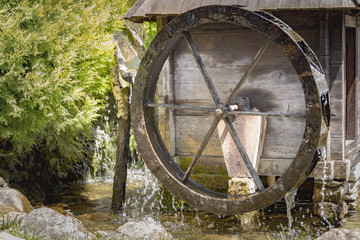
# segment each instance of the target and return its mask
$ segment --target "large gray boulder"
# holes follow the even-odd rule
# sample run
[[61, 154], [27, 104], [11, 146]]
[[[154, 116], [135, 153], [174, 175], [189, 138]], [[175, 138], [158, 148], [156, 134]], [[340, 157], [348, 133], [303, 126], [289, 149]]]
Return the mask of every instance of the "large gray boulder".
[[2, 216], [0, 216], [0, 225], [3, 222], [12, 222], [16, 221], [20, 222], [26, 215], [26, 213], [19, 212], [13, 211], [11, 211]]
[[2, 187], [3, 188], [8, 186], [4, 179], [1, 177], [0, 178], [0, 187]]
[[163, 226], [155, 223], [143, 222], [129, 222], [121, 226], [113, 233], [106, 236], [106, 239], [125, 240], [164, 240], [173, 239], [173, 237], [166, 230]]
[[40, 208], [32, 211], [25, 216], [21, 223], [22, 229], [27, 229], [33, 231], [37, 234], [41, 236], [45, 239], [67, 239], [78, 240], [89, 239], [94, 238], [94, 235], [90, 232], [86, 230], [81, 221], [71, 216], [65, 216], [49, 208]]
[[4, 231], [0, 231], [0, 240], [24, 240], [23, 238], [19, 238], [12, 235]]
[[316, 239], [317, 240], [360, 240], [360, 229], [342, 229], [334, 228], [336, 229], [332, 229]]
[[6, 188], [0, 188], [0, 209], [3, 208], [12, 208], [18, 211], [27, 213], [27, 212], [31, 211], [32, 208], [30, 203], [28, 199], [22, 194], [17, 190], [15, 189], [4, 187]]

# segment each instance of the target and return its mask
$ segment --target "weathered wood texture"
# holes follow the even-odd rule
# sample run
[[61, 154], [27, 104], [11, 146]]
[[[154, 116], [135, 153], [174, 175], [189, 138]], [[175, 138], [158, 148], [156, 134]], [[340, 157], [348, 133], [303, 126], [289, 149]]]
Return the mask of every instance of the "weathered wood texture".
[[[355, 116], [355, 130], [354, 128], [355, 134], [355, 141], [349, 139], [346, 143], [346, 148], [345, 157], [351, 160], [351, 166], [356, 166], [356, 164], [359, 160], [356, 154], [359, 152], [360, 144], [359, 145], [360, 128], [360, 124], [358, 114], [360, 111], [359, 106], [360, 108], [360, 99], [358, 96], [360, 89], [359, 90], [360, 62], [360, 17], [355, 17], [351, 16], [351, 17], [344, 15], [348, 18], [345, 21], [346, 30], [351, 30], [355, 31], [355, 63], [353, 69], [355, 72], [355, 88], [356, 100], [355, 98], [356, 103], [355, 110], [357, 113]], [[348, 72], [351, 69], [347, 69]]]
[[[264, 140], [266, 129], [266, 117], [260, 116], [243, 116], [240, 115], [231, 117], [232, 123], [247, 154], [253, 166], [256, 171], [258, 170], [259, 162], [263, 147]], [[236, 145], [224, 121], [220, 121], [218, 127], [218, 135], [220, 139], [222, 145], [222, 149], [227, 170], [229, 177], [252, 177], [251, 173], [245, 165], [243, 158], [238, 150]]]
[[344, 135], [344, 105], [345, 107], [344, 98], [344, 84], [343, 77], [344, 79], [343, 42], [343, 38], [342, 13], [337, 11], [333, 12], [330, 12], [329, 19], [329, 27], [330, 31], [329, 36], [330, 40], [330, 67], [328, 79], [328, 83], [330, 92], [331, 122], [330, 137], [330, 160], [344, 160], [344, 140], [345, 142]]
[[[265, 39], [259, 34], [253, 30], [226, 25], [214, 25], [203, 27], [191, 33], [196, 46], [199, 51], [207, 69], [222, 100], [224, 101], [241, 77], [258, 50], [264, 43]], [[290, 63], [277, 46], [271, 44], [243, 86], [239, 94], [243, 97], [249, 97], [251, 106], [265, 112], [292, 113], [305, 114], [304, 97], [298, 77]], [[305, 119], [296, 119], [268, 117], [264, 145], [259, 166], [259, 175], [280, 175], [297, 153], [301, 142], [305, 124]], [[186, 43], [182, 39], [174, 51], [174, 103], [180, 105], [193, 106], [214, 107], [214, 103], [207, 89], [200, 72]], [[212, 114], [190, 112], [185, 110], [174, 110], [175, 138], [175, 156], [194, 156], [201, 142], [214, 119]], [[319, 52], [319, 20], [318, 13], [312, 12], [307, 12], [303, 14], [283, 13], [284, 20], [298, 28], [299, 32], [317, 53]], [[203, 154], [204, 158], [209, 155], [213, 159], [219, 157], [223, 162], [221, 144], [217, 133], [215, 132]], [[159, 102], [167, 103], [169, 98], [163, 90], [165, 84], [161, 81], [169, 77], [164, 77], [159, 80], [158, 91]], [[163, 136], [170, 137], [165, 131]], [[304, 19], [308, 19], [304, 27]], [[170, 128], [166, 126], [168, 133]]]
[[[331, 122], [329, 144], [330, 151], [329, 156], [331, 160], [344, 160], [344, 143], [344, 110], [343, 91], [344, 87], [343, 82], [344, 73], [343, 48], [342, 15], [341, 11], [322, 11], [318, 12], [306, 11], [296, 12], [287, 11], [285, 12], [275, 12], [274, 14], [288, 24], [302, 36], [303, 36], [320, 59], [326, 73], [326, 75], [330, 92]], [[315, 33], [319, 42], [317, 44], [313, 42], [314, 38], [309, 38], [309, 31], [315, 31]]]
[[286, 10], [295, 9], [340, 9], [357, 8], [353, 0], [144, 0], [138, 0], [138, 1], [125, 16], [125, 18], [135, 21], [143, 21], [147, 19], [153, 19], [153, 16], [158, 15], [177, 15], [187, 11], [201, 6], [214, 5], [237, 5], [246, 7], [252, 10], [281, 10], [288, 9]]
[[[329, 137], [329, 159], [334, 160], [344, 160], [346, 152], [352, 151], [350, 147], [345, 150], [345, 66], [345, 48], [342, 11], [276, 11], [275, 15], [286, 22], [304, 38], [319, 57], [326, 72], [330, 93], [331, 121], [331, 129]], [[192, 33], [193, 38], [220, 96], [224, 100], [240, 78], [264, 40], [256, 33], [246, 29], [242, 29], [225, 26], [207, 26]], [[241, 96], [250, 97], [251, 105], [263, 111], [270, 111], [290, 113], [304, 113], [303, 95], [295, 73], [288, 61], [274, 45], [271, 45], [258, 64], [253, 73], [249, 77], [242, 89]], [[297, 151], [302, 137], [304, 122], [300, 119], [267, 118], [267, 129], [258, 172], [262, 175], [280, 175], [291, 162]], [[214, 104], [193, 58], [185, 42], [181, 41], [174, 52], [174, 96], [175, 104], [212, 107]], [[214, 118], [212, 114], [196, 113], [183, 110], [176, 110], [174, 115], [175, 141], [175, 155], [192, 157]], [[218, 157], [221, 162], [222, 149], [217, 134], [213, 134], [212, 139], [205, 150], [203, 160], [206, 161], [211, 154], [211, 163]], [[357, 46], [357, 61], [356, 68], [358, 77], [360, 72], [358, 65], [360, 61], [360, 50]], [[358, 27], [356, 45], [360, 46], [360, 32]], [[357, 131], [360, 132], [360, 122], [356, 118]], [[159, 96], [160, 102], [166, 102], [160, 92]], [[360, 98], [357, 97], [357, 109], [360, 105]], [[360, 94], [357, 86], [356, 94]], [[357, 146], [356, 143], [347, 146]]]
[[355, 140], [357, 137], [357, 115], [358, 115], [356, 99], [356, 91], [357, 87], [356, 76], [356, 28], [350, 27], [345, 29], [346, 33], [346, 140]]
[[[360, 77], [360, 18], [358, 15], [357, 20], [357, 37], [356, 42], [357, 40], [357, 47], [356, 45], [357, 51], [357, 77], [358, 85], [357, 94], [359, 94], [360, 89], [359, 85]], [[358, 136], [360, 136], [360, 120], [359, 117], [357, 121], [358, 127], [357, 132], [358, 130]], [[358, 96], [357, 95], [358, 107], [358, 112], [360, 112], [360, 108], [359, 110], [360, 104], [360, 97]], [[358, 140], [359, 142], [359, 139]]]

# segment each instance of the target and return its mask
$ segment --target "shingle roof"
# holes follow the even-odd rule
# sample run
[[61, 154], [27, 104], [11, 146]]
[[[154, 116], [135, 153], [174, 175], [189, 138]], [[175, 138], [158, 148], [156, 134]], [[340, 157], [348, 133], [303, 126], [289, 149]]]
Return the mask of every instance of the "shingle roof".
[[255, 10], [281, 10], [286, 9], [290, 10], [309, 9], [354, 9], [360, 6], [360, 0], [138, 0], [128, 12], [125, 16], [126, 19], [129, 19], [135, 22], [140, 22], [147, 20], [154, 19], [154, 16], [161, 15], [178, 15], [189, 10], [202, 6], [211, 5], [236, 5], [245, 6], [250, 9]]

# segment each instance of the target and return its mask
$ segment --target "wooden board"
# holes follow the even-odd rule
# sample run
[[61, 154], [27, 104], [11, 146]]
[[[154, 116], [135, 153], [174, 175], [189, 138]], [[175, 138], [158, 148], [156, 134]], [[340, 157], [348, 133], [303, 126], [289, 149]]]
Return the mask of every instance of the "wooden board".
[[300, 0], [299, 3], [299, 8], [302, 9], [318, 9], [320, 4], [320, 0]]
[[281, 176], [288, 168], [292, 162], [293, 159], [268, 159], [264, 158], [263, 160], [262, 158], [259, 164], [258, 171], [257, 171], [259, 175], [266, 176]]
[[320, 3], [320, 8], [327, 8], [336, 6], [340, 6], [341, 8], [342, 4], [342, 0], [321, 0]]
[[358, 116], [356, 97], [357, 82], [356, 79], [356, 28], [346, 28], [346, 71], [346, 136], [345, 134], [346, 140], [355, 140], [357, 136], [357, 124]]
[[329, 20], [330, 28], [330, 72], [328, 80], [329, 90], [330, 88], [331, 126], [331, 130], [329, 135], [330, 139], [330, 158], [333, 160], [343, 160], [344, 152], [344, 139], [343, 139], [345, 128], [344, 130], [343, 117], [343, 105], [344, 107], [343, 98], [343, 77], [344, 73], [343, 56], [343, 40], [342, 21], [343, 21], [341, 13], [339, 13], [331, 16]]
[[164, 9], [164, 14], [169, 15], [177, 15], [181, 13], [181, 8], [183, 4], [183, 1], [179, 0], [177, 1], [166, 1], [166, 5]]
[[201, 1], [191, 0], [183, 0], [182, 8], [181, 9], [181, 13], [197, 8], [201, 6]]
[[299, 4], [299, 0], [279, 0], [278, 3], [277, 8], [280, 9], [294, 9], [298, 8]]
[[157, 1], [148, 1], [147, 10], [145, 10], [146, 15], [152, 14], [151, 15], [163, 14], [166, 4], [166, 0], [159, 0]]
[[[266, 118], [261, 116], [237, 116], [233, 119], [232, 123], [245, 150], [245, 151], [256, 171], [259, 165], [260, 158], [263, 148], [264, 139], [266, 128]], [[241, 155], [226, 126], [224, 121], [220, 121], [217, 129], [218, 135], [220, 139], [222, 150], [228, 174], [230, 178], [237, 177], [246, 177], [251, 178], [253, 177], [247, 168], [245, 164], [244, 160]]]
[[342, 0], [342, 7], [345, 8], [352, 8], [354, 5], [354, 0]]
[[258, 8], [261, 9], [276, 9], [278, 0], [259, 0], [258, 3]]
[[213, 5], [217, 5], [221, 3], [221, 0], [203, 0], [201, 4], [201, 6]]
[[182, 13], [201, 6], [220, 4], [221, 5], [240, 5], [245, 6], [249, 9], [254, 10], [264, 10], [291, 9], [295, 10], [300, 9], [336, 9], [349, 8], [356, 9], [357, 7], [353, 0], [201, 0], [148, 0], [143, 4], [144, 0], [138, 0], [125, 16], [126, 19], [130, 18], [138, 21], [145, 20], [146, 16], [153, 16], [157, 14], [170, 15], [174, 15]]

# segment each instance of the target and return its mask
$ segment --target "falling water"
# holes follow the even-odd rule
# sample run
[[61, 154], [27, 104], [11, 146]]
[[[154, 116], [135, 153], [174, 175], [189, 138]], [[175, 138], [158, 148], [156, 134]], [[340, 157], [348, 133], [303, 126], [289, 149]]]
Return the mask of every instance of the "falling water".
[[162, 192], [161, 186], [158, 181], [150, 172], [147, 168], [143, 167], [138, 169], [132, 168], [128, 170], [127, 186], [126, 191], [126, 198], [124, 208], [123, 215], [132, 218], [141, 218], [145, 217], [152, 218], [156, 218], [159, 213], [159, 209], [163, 208], [162, 207]]
[[322, 161], [324, 162], [323, 175], [321, 179], [322, 181], [322, 187], [320, 192], [321, 198], [321, 200], [319, 204], [320, 208], [320, 215], [321, 217], [326, 223], [329, 227], [330, 229], [333, 227], [329, 221], [328, 220], [326, 215], [324, 211], [324, 205], [323, 203], [325, 199], [325, 190], [326, 182], [329, 178], [329, 175], [328, 177], [327, 172], [329, 165], [328, 165], [326, 148], [324, 147], [323, 147], [319, 150], [320, 156], [320, 161]]
[[293, 216], [292, 218], [291, 210], [295, 205], [295, 197], [297, 193], [297, 189], [290, 191], [285, 195], [286, 206], [287, 208], [286, 213], [287, 211], [288, 225], [288, 229], [290, 233], [292, 232]]

